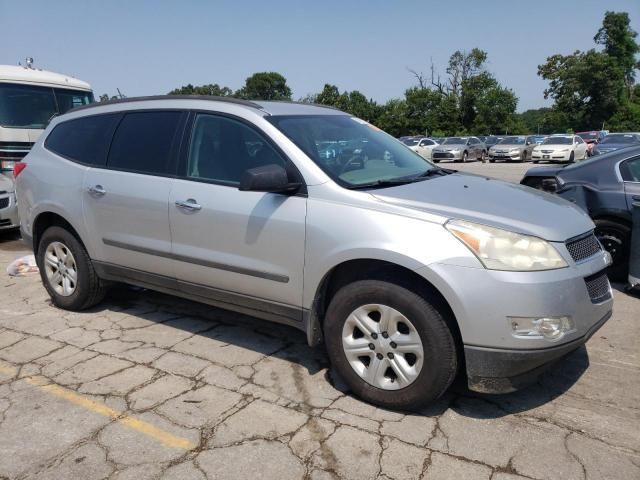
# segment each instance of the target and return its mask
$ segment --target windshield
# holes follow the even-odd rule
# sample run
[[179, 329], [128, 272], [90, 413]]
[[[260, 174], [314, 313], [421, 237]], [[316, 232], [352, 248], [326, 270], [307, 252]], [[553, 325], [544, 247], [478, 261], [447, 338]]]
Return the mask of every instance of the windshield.
[[557, 136], [559, 137], [549, 137], [545, 139], [542, 143], [542, 145], [570, 145], [574, 142], [573, 141], [572, 137], [563, 137]]
[[[340, 184], [349, 188], [408, 177], [422, 175], [436, 167], [392, 137], [376, 127], [360, 119], [344, 115], [294, 115], [292, 116], [270, 116], [265, 118], [281, 131], [313, 160], [323, 171]], [[336, 146], [331, 155], [322, 155], [319, 146], [332, 141]]]
[[401, 141], [406, 145], [410, 146], [414, 146], [418, 144], [420, 140], [421, 139], [409, 138]]
[[631, 144], [640, 143], [640, 139], [638, 136], [629, 134], [608, 134], [599, 144]]
[[454, 144], [458, 145], [462, 144], [466, 144], [467, 140], [466, 138], [460, 137], [450, 137], [445, 140], [442, 144], [445, 145], [450, 145]]
[[0, 125], [5, 127], [43, 129], [54, 116], [63, 114], [74, 107], [88, 104], [93, 102], [93, 96], [91, 92], [28, 85], [0, 83]]
[[484, 141], [484, 143], [489, 145], [494, 144], [500, 143], [500, 139], [497, 137], [487, 137]]
[[497, 144], [514, 145], [524, 145], [525, 143], [525, 137], [520, 137], [513, 136], [509, 137], [506, 137]]
[[591, 140], [596, 140], [598, 136], [597, 133], [598, 132], [581, 132], [583, 133], [578, 133], [576, 134], [582, 138], [582, 139], [586, 141]]

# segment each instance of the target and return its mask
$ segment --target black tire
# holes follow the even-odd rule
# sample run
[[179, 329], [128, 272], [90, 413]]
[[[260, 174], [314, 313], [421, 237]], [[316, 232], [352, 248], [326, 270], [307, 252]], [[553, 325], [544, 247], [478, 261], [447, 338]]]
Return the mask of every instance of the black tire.
[[528, 152], [524, 151], [521, 157], [520, 163], [523, 163], [527, 161], [527, 153]]
[[433, 159], [434, 163], [438, 163], [441, 161], [438, 159]]
[[[106, 288], [102, 280], [98, 276], [86, 250], [80, 241], [70, 231], [58, 226], [52, 226], [47, 229], [40, 239], [36, 261], [39, 268], [42, 281], [45, 288], [51, 297], [53, 304], [60, 308], [75, 311], [84, 310], [93, 306], [102, 301], [106, 293]], [[47, 247], [54, 242], [59, 242], [65, 245], [72, 254], [75, 260], [77, 271], [77, 281], [74, 292], [68, 296], [64, 296], [56, 292], [51, 285], [45, 272], [44, 259]]]
[[532, 163], [534, 164], [538, 164], [539, 162], [539, 160], [533, 160]]
[[594, 222], [596, 224], [595, 235], [607, 251], [611, 254], [613, 263], [606, 271], [611, 281], [625, 282], [628, 280], [629, 264], [631, 237], [631, 228], [622, 223], [607, 219], [595, 219]]
[[[421, 296], [408, 289], [394, 283], [380, 280], [362, 280], [347, 285], [339, 290], [331, 300], [324, 322], [324, 334], [326, 346], [332, 366], [356, 395], [369, 402], [384, 408], [399, 409], [416, 409], [440, 397], [448, 388], [456, 376], [458, 364], [456, 343], [443, 315], [436, 307], [437, 302], [430, 301], [427, 295]], [[342, 344], [342, 332], [345, 322], [351, 313], [360, 306], [374, 303], [381, 304], [396, 309], [412, 322], [422, 341], [424, 360], [422, 368], [415, 380], [406, 387], [395, 390], [386, 390], [369, 384], [356, 373], [347, 360]]]
[[491, 163], [495, 163], [495, 159], [491, 159], [490, 157], [489, 162]]
[[575, 159], [575, 153], [572, 151], [569, 158], [569, 163], [574, 163]]
[[466, 163], [468, 159], [468, 152], [466, 151], [464, 151], [463, 154], [461, 161], [462, 163]]

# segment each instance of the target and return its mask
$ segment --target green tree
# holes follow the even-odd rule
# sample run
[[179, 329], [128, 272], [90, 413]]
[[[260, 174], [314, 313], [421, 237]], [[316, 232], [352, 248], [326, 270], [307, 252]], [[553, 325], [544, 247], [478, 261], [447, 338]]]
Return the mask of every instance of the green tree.
[[545, 92], [545, 98], [553, 98], [555, 102], [553, 107], [554, 119], [559, 122], [565, 122], [565, 128], [580, 129], [588, 129], [606, 127], [613, 121], [618, 125], [635, 125], [640, 127], [640, 117], [635, 106], [635, 74], [640, 65], [635, 56], [640, 52], [640, 47], [635, 40], [637, 33], [630, 29], [629, 17], [627, 13], [606, 12], [602, 26], [594, 37], [596, 43], [603, 46], [602, 52], [592, 49], [585, 52], [577, 51], [570, 55], [554, 55], [548, 58], [546, 63], [538, 67], [538, 74], [550, 82]]
[[211, 84], [196, 86], [189, 84], [175, 89], [169, 92], [169, 95], [192, 95], [215, 96], [225, 97], [232, 96], [233, 93], [231, 89], [225, 86], [221, 86], [217, 84]]
[[640, 63], [635, 56], [640, 52], [640, 46], [635, 40], [638, 34], [630, 28], [630, 19], [628, 13], [607, 11], [604, 18], [602, 27], [598, 31], [593, 40], [604, 47], [604, 53], [614, 60], [618, 67], [622, 69], [624, 76], [628, 95], [632, 96], [632, 90], [635, 79], [635, 71], [640, 67]]
[[548, 58], [546, 63], [539, 66], [538, 74], [549, 81], [549, 87], [544, 91], [545, 98], [552, 97], [555, 101], [554, 109], [570, 115], [574, 122], [574, 128], [585, 129], [600, 127], [604, 123], [616, 112], [623, 100], [624, 84], [624, 76], [623, 72], [614, 59], [606, 54], [592, 49], [584, 53], [578, 51], [570, 55], [554, 55]]
[[253, 100], [291, 100], [292, 94], [290, 87], [286, 84], [286, 78], [279, 73], [275, 72], [259, 72], [253, 74], [245, 80], [245, 85], [235, 93], [236, 97]]

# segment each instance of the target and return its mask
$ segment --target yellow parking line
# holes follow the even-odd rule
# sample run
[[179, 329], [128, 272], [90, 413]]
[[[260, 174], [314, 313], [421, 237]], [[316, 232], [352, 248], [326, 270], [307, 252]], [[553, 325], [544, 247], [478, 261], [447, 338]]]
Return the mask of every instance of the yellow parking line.
[[[28, 377], [23, 380], [47, 393], [65, 400], [81, 407], [87, 410], [109, 418], [117, 419], [117, 422], [129, 428], [145, 435], [168, 447], [180, 449], [190, 450], [196, 447], [195, 443], [185, 438], [179, 437], [154, 426], [147, 422], [136, 419], [130, 416], [121, 416], [123, 413], [113, 409], [104, 404], [78, 394], [73, 391], [51, 383], [44, 377]], [[18, 372], [17, 368], [0, 361], [0, 372], [8, 375], [13, 376]]]

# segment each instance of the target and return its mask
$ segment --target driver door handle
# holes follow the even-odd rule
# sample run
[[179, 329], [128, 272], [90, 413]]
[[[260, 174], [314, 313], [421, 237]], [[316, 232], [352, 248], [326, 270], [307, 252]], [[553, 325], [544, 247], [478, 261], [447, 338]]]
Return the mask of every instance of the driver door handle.
[[101, 197], [105, 195], [106, 191], [102, 186], [102, 185], [97, 184], [99, 185], [95, 185], [88, 188], [88, 192], [92, 195], [96, 197]]
[[195, 199], [190, 198], [186, 200], [183, 200], [185, 201], [179, 200], [175, 201], [175, 206], [178, 208], [191, 212], [197, 211], [201, 210], [202, 206], [200, 204], [199, 205]]

